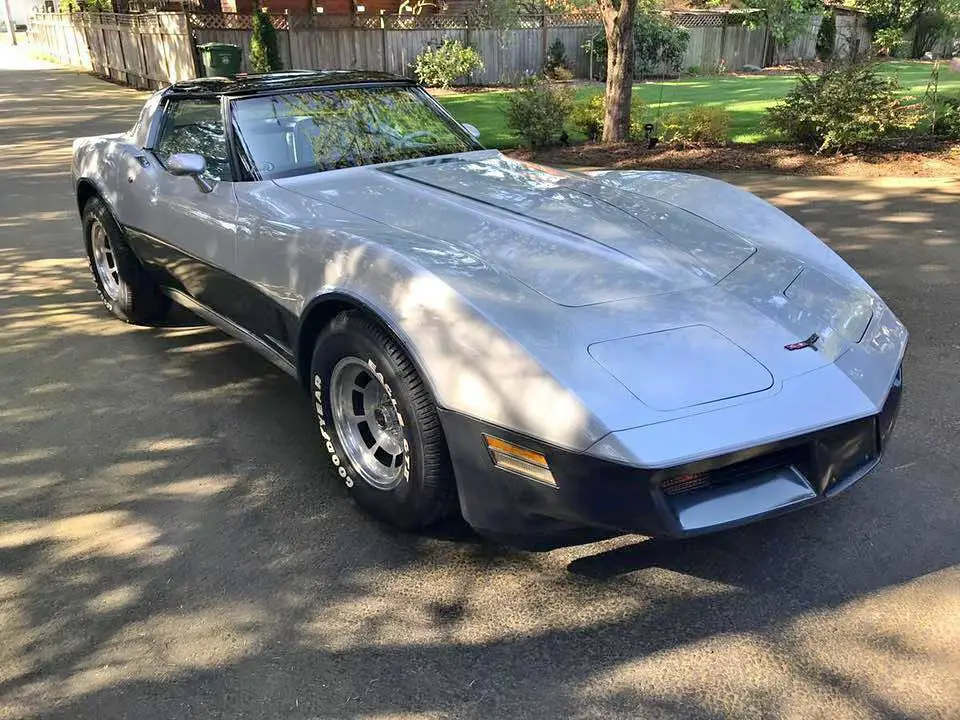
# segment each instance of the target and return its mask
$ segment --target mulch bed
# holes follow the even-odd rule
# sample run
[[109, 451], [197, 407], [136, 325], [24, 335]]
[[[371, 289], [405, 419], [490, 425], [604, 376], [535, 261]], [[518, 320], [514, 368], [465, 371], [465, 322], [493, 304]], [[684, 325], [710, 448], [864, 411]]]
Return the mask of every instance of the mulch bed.
[[763, 171], [798, 175], [872, 177], [895, 176], [945, 177], [960, 176], [960, 143], [952, 142], [912, 140], [886, 143], [880, 146], [867, 147], [844, 155], [815, 155], [805, 148], [778, 143], [736, 144], [720, 147], [689, 148], [681, 150], [664, 147], [649, 149], [643, 144], [629, 143], [609, 146], [594, 144], [585, 144], [553, 149], [535, 153], [523, 150], [507, 151], [512, 156], [551, 165], [564, 166], [607, 167], [619, 169], [645, 169], [688, 170], [706, 172]]

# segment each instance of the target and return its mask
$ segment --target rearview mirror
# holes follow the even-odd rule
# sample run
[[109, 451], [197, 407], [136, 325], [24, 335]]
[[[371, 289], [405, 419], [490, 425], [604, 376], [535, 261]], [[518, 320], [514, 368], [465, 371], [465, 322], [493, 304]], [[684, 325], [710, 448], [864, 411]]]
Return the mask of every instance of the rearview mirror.
[[475, 139], [479, 139], [480, 135], [480, 130], [473, 125], [468, 123], [462, 123], [463, 128]]
[[169, 172], [176, 176], [192, 176], [201, 190], [206, 193], [210, 192], [214, 188], [211, 184], [203, 175], [206, 169], [206, 161], [204, 157], [195, 153], [176, 153], [168, 157], [166, 163], [166, 167]]

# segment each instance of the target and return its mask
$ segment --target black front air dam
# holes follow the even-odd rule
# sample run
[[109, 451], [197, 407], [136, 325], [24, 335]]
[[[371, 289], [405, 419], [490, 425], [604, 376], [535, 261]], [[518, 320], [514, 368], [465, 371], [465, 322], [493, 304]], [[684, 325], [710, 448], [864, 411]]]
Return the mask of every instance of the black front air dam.
[[[711, 532], [771, 517], [821, 502], [849, 488], [876, 466], [887, 445], [899, 409], [902, 385], [899, 373], [879, 414], [816, 432], [679, 467], [655, 469], [628, 466], [561, 449], [457, 413], [439, 411], [455, 473], [463, 518], [481, 534], [514, 546], [541, 549], [586, 542], [627, 532], [655, 536], [684, 537]], [[544, 455], [556, 482], [556, 487], [495, 467], [483, 439], [485, 433]]]
[[[591, 542], [642, 527], [651, 534], [668, 534], [668, 529], [661, 524], [658, 511], [638, 469], [561, 450], [516, 433], [455, 413], [441, 410], [440, 415], [456, 476], [462, 513], [466, 521], [481, 534], [509, 545], [531, 549], [550, 549], [558, 546]], [[552, 487], [494, 467], [483, 437], [485, 433], [544, 454], [557, 480], [557, 487]]]

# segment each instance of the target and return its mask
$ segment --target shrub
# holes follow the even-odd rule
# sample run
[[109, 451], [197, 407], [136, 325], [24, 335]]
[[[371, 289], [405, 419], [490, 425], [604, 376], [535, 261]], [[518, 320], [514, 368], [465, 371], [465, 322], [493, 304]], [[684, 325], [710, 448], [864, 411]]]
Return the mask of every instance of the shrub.
[[604, 117], [604, 94], [596, 94], [587, 99], [576, 102], [569, 117], [571, 126], [581, 132], [591, 141], [596, 141], [600, 139], [602, 132]]
[[731, 117], [729, 112], [722, 108], [701, 106], [667, 114], [662, 118], [661, 127], [663, 141], [680, 147], [697, 144], [708, 145], [717, 145], [725, 143], [729, 137], [731, 126]]
[[854, 63], [830, 64], [819, 77], [801, 69], [797, 83], [784, 100], [767, 111], [766, 124], [790, 140], [816, 147], [818, 152], [833, 152], [845, 150], [858, 143], [879, 139], [904, 123], [905, 107], [895, 94], [897, 81], [881, 79], [872, 63]]
[[542, 83], [532, 83], [510, 94], [507, 111], [507, 125], [516, 132], [524, 146], [532, 148], [542, 148], [557, 144], [565, 133], [564, 126], [573, 108], [574, 93], [570, 88]]
[[653, 74], [662, 66], [667, 72], [675, 74], [679, 73], [689, 40], [688, 31], [671, 23], [660, 16], [639, 12], [634, 23], [634, 29], [636, 48], [636, 70], [641, 79]]
[[953, 140], [960, 140], [960, 97], [941, 97], [927, 103], [927, 110], [930, 132], [934, 135]]
[[[603, 127], [605, 108], [605, 98], [603, 94], [596, 94], [585, 100], [578, 101], [574, 106], [569, 118], [570, 125], [585, 135], [591, 142], [601, 139]], [[644, 136], [643, 122], [644, 107], [642, 102], [634, 98], [631, 108], [631, 138], [637, 140]]]
[[572, 74], [568, 67], [565, 46], [560, 38], [556, 38], [552, 44], [548, 47], [547, 58], [544, 65], [544, 74], [548, 77], [558, 80], [568, 80], [572, 78]]
[[[635, 46], [635, 69], [637, 77], [642, 79], [652, 74], [662, 67], [669, 73], [678, 74], [681, 68], [683, 59], [689, 40], [689, 33], [684, 29], [676, 26], [660, 16], [638, 12], [634, 24]], [[595, 71], [602, 79], [605, 75], [607, 52], [607, 44], [605, 34], [601, 32], [586, 42], [582, 47], [587, 53], [593, 55]]]
[[885, 55], [896, 56], [907, 44], [904, 38], [904, 32], [902, 28], [894, 26], [876, 30], [873, 39], [873, 44], [878, 53]]
[[254, 13], [252, 21], [252, 34], [250, 44], [250, 57], [249, 62], [252, 70], [259, 73], [276, 71], [282, 69], [282, 63], [280, 56], [276, 31], [269, 16], [264, 9], [258, 6]]
[[457, 80], [466, 76], [475, 70], [483, 69], [483, 62], [478, 52], [473, 48], [464, 45], [459, 41], [446, 39], [437, 47], [426, 47], [417, 57], [415, 63], [415, 71], [420, 83], [429, 86], [447, 88]]

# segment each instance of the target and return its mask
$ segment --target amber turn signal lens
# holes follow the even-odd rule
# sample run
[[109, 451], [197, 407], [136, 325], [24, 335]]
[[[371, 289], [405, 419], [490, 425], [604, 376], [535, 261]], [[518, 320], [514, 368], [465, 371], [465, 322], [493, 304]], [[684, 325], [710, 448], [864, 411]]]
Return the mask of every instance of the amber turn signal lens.
[[546, 459], [544, 455], [492, 436], [484, 435], [484, 439], [494, 464], [497, 467], [532, 479], [539, 482], [556, 487], [556, 482], [550, 470]]

